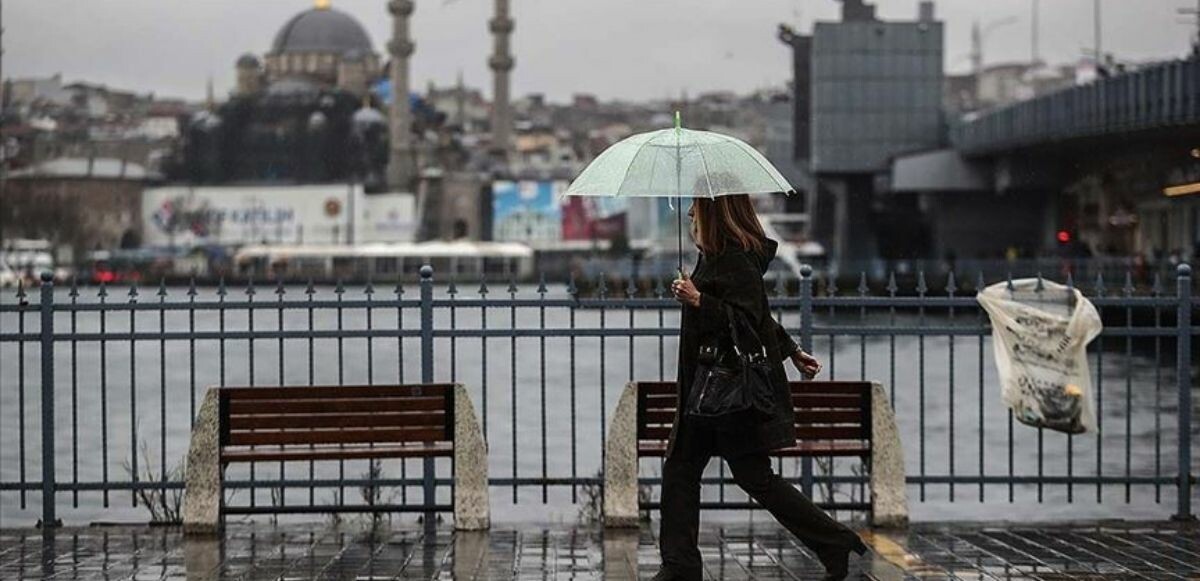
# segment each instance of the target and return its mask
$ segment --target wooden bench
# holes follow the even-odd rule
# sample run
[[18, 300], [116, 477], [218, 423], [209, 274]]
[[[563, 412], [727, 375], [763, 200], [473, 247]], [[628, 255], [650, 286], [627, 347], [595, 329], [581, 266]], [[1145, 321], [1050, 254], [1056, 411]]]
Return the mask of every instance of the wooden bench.
[[[870, 476], [870, 499], [863, 502], [827, 503], [825, 509], [866, 510], [874, 526], [902, 526], [908, 522], [902, 453], [893, 415], [881, 385], [873, 382], [808, 381], [790, 383], [796, 419], [797, 439], [794, 445], [770, 452], [776, 457], [860, 457]], [[677, 408], [676, 386], [674, 382], [630, 382], [623, 394], [609, 432], [606, 454], [606, 474], [605, 521], [608, 526], [636, 526], [638, 504], [636, 488], [638, 458], [665, 456]], [[754, 504], [725, 504], [724, 508], [750, 508]]]
[[231, 463], [446, 457], [454, 459], [455, 482], [453, 507], [456, 528], [466, 530], [487, 529], [489, 524], [486, 451], [470, 398], [463, 386], [456, 384], [418, 384], [391, 386], [212, 388], [207, 391], [194, 427], [189, 451], [184, 510], [185, 534], [219, 532], [224, 514], [420, 510], [425, 507], [384, 505], [260, 506], [225, 506], [222, 489], [223, 468]]

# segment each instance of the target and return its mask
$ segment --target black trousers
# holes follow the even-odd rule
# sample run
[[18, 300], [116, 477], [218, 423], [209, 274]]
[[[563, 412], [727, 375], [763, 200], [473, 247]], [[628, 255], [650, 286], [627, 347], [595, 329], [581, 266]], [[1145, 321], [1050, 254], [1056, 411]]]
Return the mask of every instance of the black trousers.
[[[678, 442], [664, 463], [659, 544], [664, 568], [681, 577], [701, 579], [701, 558], [698, 548], [700, 480], [704, 470], [715, 451], [717, 431], [696, 426], [688, 426], [677, 433], [677, 438], [688, 438], [687, 442]], [[737, 484], [824, 562], [825, 555], [852, 548], [858, 541], [857, 534], [825, 513], [800, 491], [773, 472], [766, 452], [725, 458]]]

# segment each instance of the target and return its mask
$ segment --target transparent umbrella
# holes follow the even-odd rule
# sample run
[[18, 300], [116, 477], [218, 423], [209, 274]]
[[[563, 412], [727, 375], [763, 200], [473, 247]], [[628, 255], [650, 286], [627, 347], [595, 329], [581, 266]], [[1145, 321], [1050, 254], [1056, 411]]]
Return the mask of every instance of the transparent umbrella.
[[[681, 126], [680, 114], [676, 111], [674, 128], [658, 130], [631, 136], [607, 148], [580, 173], [563, 194], [570, 196], [648, 197], [688, 198], [743, 194], [793, 193], [794, 189], [773, 165], [755, 149], [737, 138], [713, 132], [686, 129]], [[682, 204], [676, 203], [680, 268], [682, 269]]]

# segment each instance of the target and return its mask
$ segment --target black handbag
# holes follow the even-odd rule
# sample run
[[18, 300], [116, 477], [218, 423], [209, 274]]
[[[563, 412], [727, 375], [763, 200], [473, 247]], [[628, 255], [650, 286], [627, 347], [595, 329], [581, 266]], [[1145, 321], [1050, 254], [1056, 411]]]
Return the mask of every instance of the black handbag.
[[[703, 422], [717, 423], [737, 418], [766, 418], [774, 412], [769, 363], [764, 346], [752, 326], [740, 312], [726, 304], [724, 308], [729, 322], [729, 331], [733, 349], [732, 353], [720, 348], [720, 343], [702, 345], [696, 373], [692, 382], [685, 408], [687, 415]], [[745, 350], [740, 329], [748, 330], [753, 342], [751, 350]]]

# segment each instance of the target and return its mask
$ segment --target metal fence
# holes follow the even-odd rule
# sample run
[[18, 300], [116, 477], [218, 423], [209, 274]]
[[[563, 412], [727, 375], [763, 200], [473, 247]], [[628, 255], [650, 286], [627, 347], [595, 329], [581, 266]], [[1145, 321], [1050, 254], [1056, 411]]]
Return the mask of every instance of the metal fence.
[[[185, 454], [199, 393], [209, 385], [367, 384], [422, 381], [458, 381], [467, 385], [483, 419], [494, 499], [515, 506], [558, 502], [573, 506], [599, 494], [608, 417], [625, 380], [673, 378], [679, 313], [662, 280], [613, 288], [604, 276], [589, 282], [586, 295], [574, 279], [563, 285], [438, 281], [426, 267], [416, 289], [368, 284], [360, 288], [273, 285], [205, 288], [57, 287], [47, 278], [35, 293], [20, 289], [0, 303], [0, 492], [9, 516], [40, 512], [42, 523], [57, 523], [61, 507], [107, 512], [115, 496], [135, 506], [183, 488], [178, 473], [169, 469]], [[990, 354], [990, 327], [972, 292], [985, 285], [982, 274], [964, 282], [951, 271], [935, 293], [919, 271], [912, 289], [899, 289], [893, 280], [883, 295], [872, 294], [865, 280], [848, 292], [804, 269], [800, 280], [775, 279], [771, 294], [776, 317], [825, 363], [828, 378], [878, 380], [888, 387], [900, 424], [911, 494], [916, 502], [978, 500], [1002, 514], [1015, 499], [1073, 503], [1086, 490], [1100, 503], [1144, 489], [1180, 518], [1192, 518], [1194, 338], [1196, 307], [1189, 266], [1181, 264], [1173, 280], [1113, 281], [1099, 277], [1081, 286], [1108, 324], [1089, 350], [1100, 434], [1073, 436], [1020, 426], [1000, 401]], [[397, 505], [419, 511], [450, 495], [452, 465], [402, 461], [355, 475], [349, 461], [291, 466], [262, 462], [229, 474], [228, 487], [255, 504], [320, 506], [321, 494], [399, 495]], [[799, 460], [777, 468], [820, 499], [861, 489], [865, 477], [857, 470]], [[728, 501], [723, 464], [713, 478], [718, 502]], [[644, 483], [657, 485], [653, 464], [643, 464]]]

